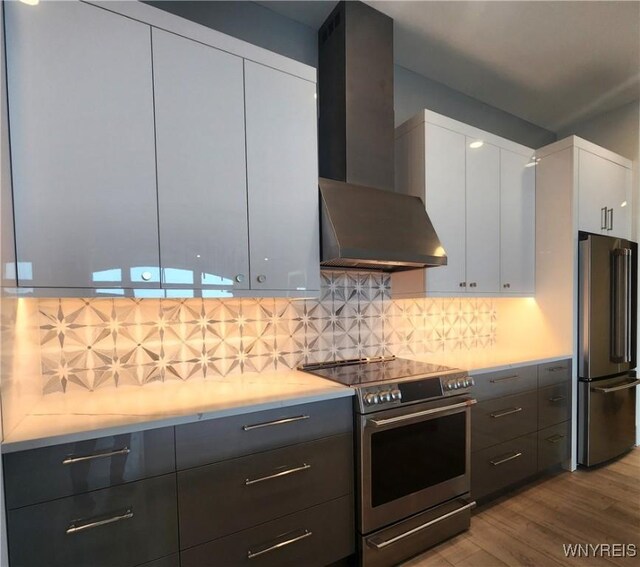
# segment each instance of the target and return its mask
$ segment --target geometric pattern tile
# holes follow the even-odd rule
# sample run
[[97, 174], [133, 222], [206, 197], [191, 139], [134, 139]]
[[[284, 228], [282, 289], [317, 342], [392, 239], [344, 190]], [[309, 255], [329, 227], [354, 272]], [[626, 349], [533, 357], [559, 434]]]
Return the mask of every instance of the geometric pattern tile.
[[270, 370], [293, 369], [303, 363], [371, 356], [417, 354], [488, 347], [495, 344], [497, 323], [496, 308], [492, 299], [440, 298], [391, 300], [389, 275], [353, 272], [322, 271], [320, 299], [311, 300], [263, 299], [140, 299], [118, 298], [79, 299], [38, 299], [43, 385], [44, 393], [145, 384], [158, 381], [187, 380], [195, 376], [209, 378]]

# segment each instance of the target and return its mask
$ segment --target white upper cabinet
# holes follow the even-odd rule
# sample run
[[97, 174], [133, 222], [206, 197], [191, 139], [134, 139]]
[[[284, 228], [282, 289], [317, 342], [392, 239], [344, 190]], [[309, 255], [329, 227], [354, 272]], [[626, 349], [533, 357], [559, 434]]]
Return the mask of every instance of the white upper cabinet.
[[248, 197], [249, 203], [249, 234], [251, 265], [251, 287], [255, 289], [294, 290], [320, 290], [317, 149], [316, 84], [250, 61], [245, 61], [245, 87]]
[[577, 151], [578, 167], [578, 220], [579, 230], [629, 239], [631, 235], [631, 169], [606, 157], [579, 147]]
[[447, 254], [447, 266], [392, 274], [392, 293], [397, 297], [427, 295], [530, 295], [534, 292], [535, 230], [535, 167], [524, 167], [531, 162], [533, 150], [430, 111], [424, 111], [396, 129], [396, 190], [423, 198], [431, 221]]
[[529, 156], [502, 149], [501, 153], [500, 182], [500, 257], [501, 261], [500, 276], [501, 291], [524, 294], [533, 294], [535, 277], [535, 167], [531, 166], [533, 155]]
[[468, 293], [497, 293], [500, 289], [500, 148], [485, 141], [481, 147], [475, 148], [471, 146], [475, 140], [467, 136], [466, 159], [466, 262], [467, 269], [466, 284]]
[[5, 4], [12, 171], [19, 285], [28, 287], [89, 288], [160, 287], [156, 186], [150, 30], [149, 26], [79, 2], [43, 2], [35, 8], [16, 1]]
[[249, 256], [246, 185], [243, 62], [241, 58], [162, 30], [153, 29], [153, 59], [158, 178], [158, 201], [163, 287], [192, 286], [196, 288], [249, 289]]

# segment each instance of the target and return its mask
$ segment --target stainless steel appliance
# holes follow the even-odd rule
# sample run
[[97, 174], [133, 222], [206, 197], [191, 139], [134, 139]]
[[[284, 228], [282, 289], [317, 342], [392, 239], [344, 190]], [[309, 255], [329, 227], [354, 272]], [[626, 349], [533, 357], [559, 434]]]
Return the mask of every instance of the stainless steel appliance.
[[640, 382], [636, 377], [637, 277], [637, 243], [618, 238], [581, 232], [579, 236], [579, 304], [578, 339], [579, 343], [578, 374], [578, 462], [586, 467], [602, 463], [623, 453], [635, 444], [636, 387]]
[[318, 125], [321, 220], [322, 266], [395, 271], [446, 265], [446, 255], [420, 198], [394, 192], [394, 92], [393, 20], [362, 1], [339, 2], [318, 31], [319, 120]]
[[301, 369], [355, 388], [357, 488], [357, 521], [361, 562], [366, 567], [394, 565], [468, 528], [473, 503], [469, 501], [470, 479], [470, 408], [475, 402], [470, 393], [474, 381], [464, 370], [390, 357], [305, 365]]

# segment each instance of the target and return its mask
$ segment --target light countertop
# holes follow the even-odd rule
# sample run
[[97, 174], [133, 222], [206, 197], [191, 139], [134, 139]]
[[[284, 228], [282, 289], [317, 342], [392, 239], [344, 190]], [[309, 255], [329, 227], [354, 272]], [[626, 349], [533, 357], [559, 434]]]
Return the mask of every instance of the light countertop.
[[148, 384], [142, 387], [127, 386], [87, 392], [73, 392], [46, 395], [13, 430], [5, 433], [2, 452], [7, 453], [94, 438], [241, 414], [336, 398], [353, 396], [353, 389], [307, 373], [292, 371], [286, 372], [251, 373], [207, 380], [194, 378], [186, 382], [172, 382]]
[[453, 351], [420, 355], [402, 356], [411, 359], [454, 367], [467, 371], [474, 376], [485, 373], [498, 371], [533, 364], [540, 364], [573, 358], [570, 353], [533, 352], [522, 352], [497, 348], [495, 349], [483, 349], [464, 351]]

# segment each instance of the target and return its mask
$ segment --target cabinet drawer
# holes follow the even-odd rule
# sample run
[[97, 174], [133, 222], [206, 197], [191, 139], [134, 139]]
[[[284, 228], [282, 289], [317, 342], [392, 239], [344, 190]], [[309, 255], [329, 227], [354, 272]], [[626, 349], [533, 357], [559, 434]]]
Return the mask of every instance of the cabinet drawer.
[[539, 387], [544, 387], [555, 384], [566, 382], [570, 382], [571, 376], [571, 360], [566, 360], [542, 364], [538, 366], [538, 383]]
[[175, 474], [172, 474], [73, 496], [8, 512], [9, 553], [11, 567], [115, 567], [129, 567], [167, 556], [178, 551], [178, 540]]
[[533, 433], [472, 454], [471, 484], [472, 488], [472, 496], [476, 500], [524, 479], [536, 473], [537, 459], [537, 433]]
[[527, 366], [507, 370], [474, 376], [475, 384], [473, 391], [474, 396], [479, 400], [494, 398], [535, 389], [537, 386], [537, 366]]
[[564, 461], [569, 458], [571, 433], [571, 421], [565, 421], [565, 422], [549, 427], [538, 432], [538, 470], [542, 471], [555, 465], [560, 464]]
[[217, 567], [221, 565], [228, 567], [246, 565], [261, 567], [308, 566], [326, 566], [355, 552], [354, 538], [355, 526], [353, 497], [349, 495], [278, 519], [209, 543], [194, 547], [181, 553], [181, 567]]
[[178, 486], [180, 521], [180, 540], [182, 549], [206, 542], [353, 492], [353, 438], [351, 434], [332, 437], [183, 471], [178, 473]]
[[471, 438], [472, 452], [536, 431], [538, 418], [537, 413], [537, 394], [534, 390], [523, 393], [481, 402], [472, 408], [472, 434]]
[[107, 487], [175, 471], [174, 432], [172, 427], [120, 435], [7, 454], [3, 456], [7, 507], [11, 509]]
[[567, 420], [570, 418], [571, 404], [571, 386], [569, 382], [566, 382], [538, 389], [538, 428], [542, 429]]
[[176, 454], [178, 470], [217, 462], [258, 452], [348, 432], [352, 432], [353, 427], [352, 406], [352, 397], [294, 406], [189, 424], [176, 427]]

